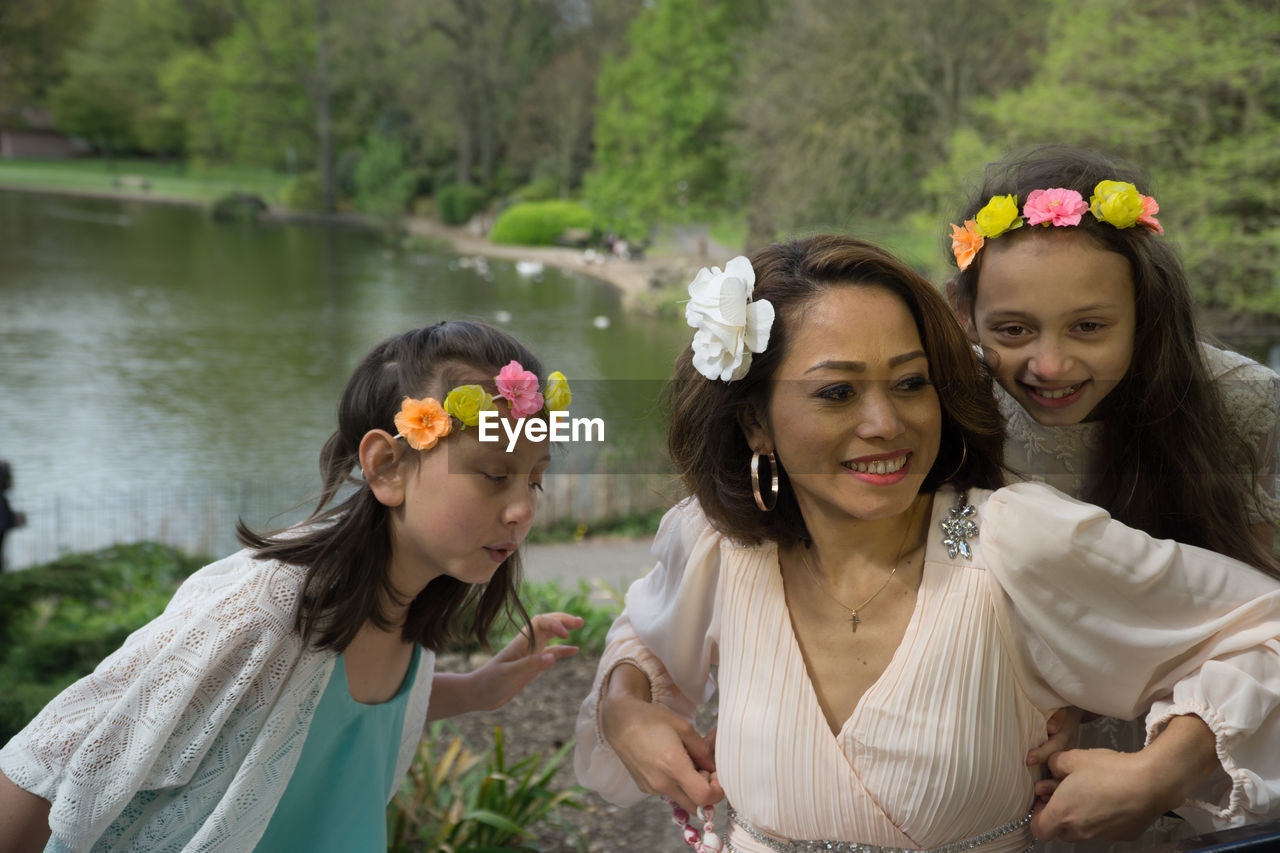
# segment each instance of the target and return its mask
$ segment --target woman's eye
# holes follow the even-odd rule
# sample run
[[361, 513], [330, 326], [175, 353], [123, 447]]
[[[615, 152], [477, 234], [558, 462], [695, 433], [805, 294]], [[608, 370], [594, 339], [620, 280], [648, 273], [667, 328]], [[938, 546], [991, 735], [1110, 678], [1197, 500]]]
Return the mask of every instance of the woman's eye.
[[897, 384], [898, 390], [910, 392], [919, 391], [929, 387], [932, 383], [927, 377], [919, 375], [913, 375], [902, 379]]
[[855, 392], [853, 388], [846, 384], [842, 384], [824, 388], [818, 391], [816, 396], [824, 400], [837, 401], [844, 401], [854, 396]]

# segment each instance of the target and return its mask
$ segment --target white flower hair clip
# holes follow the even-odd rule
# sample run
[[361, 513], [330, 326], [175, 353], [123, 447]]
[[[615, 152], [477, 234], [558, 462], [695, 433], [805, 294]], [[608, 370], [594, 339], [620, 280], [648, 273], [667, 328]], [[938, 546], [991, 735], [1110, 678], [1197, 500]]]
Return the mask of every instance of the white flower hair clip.
[[741, 379], [749, 370], [752, 354], [763, 352], [767, 345], [775, 314], [774, 306], [767, 300], [750, 300], [755, 284], [754, 271], [747, 257], [739, 256], [728, 261], [723, 272], [719, 267], [702, 268], [688, 288], [690, 299], [686, 307], [686, 320], [696, 331], [692, 342], [693, 366], [708, 379], [730, 381]]

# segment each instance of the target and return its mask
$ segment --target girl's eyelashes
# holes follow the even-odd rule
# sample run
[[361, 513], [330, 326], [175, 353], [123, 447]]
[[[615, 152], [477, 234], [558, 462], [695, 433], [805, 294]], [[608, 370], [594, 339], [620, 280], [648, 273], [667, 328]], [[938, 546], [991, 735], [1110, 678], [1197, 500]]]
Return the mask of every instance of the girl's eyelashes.
[[544, 491], [544, 487], [542, 481], [535, 481], [530, 480], [530, 488], [540, 493]]

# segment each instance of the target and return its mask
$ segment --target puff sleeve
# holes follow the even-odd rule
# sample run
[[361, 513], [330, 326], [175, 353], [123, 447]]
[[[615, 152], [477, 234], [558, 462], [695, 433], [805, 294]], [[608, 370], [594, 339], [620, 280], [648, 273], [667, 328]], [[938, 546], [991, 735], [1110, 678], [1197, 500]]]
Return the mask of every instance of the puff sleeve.
[[717, 663], [719, 626], [718, 587], [721, 535], [712, 529], [695, 501], [689, 498], [664, 515], [651, 550], [657, 561], [653, 571], [630, 586], [625, 598], [625, 609], [610, 629], [592, 689], [581, 706], [576, 725], [575, 770], [581, 783], [617, 805], [631, 805], [645, 797], [603, 737], [599, 716], [602, 693], [612, 670], [621, 663], [632, 663], [649, 677], [653, 699], [691, 722], [697, 706], [709, 700], [716, 690], [711, 668]]
[[1219, 760], [1231, 782], [1211, 794], [1215, 801], [1192, 799], [1181, 808], [1198, 828], [1234, 825], [1280, 812], [1280, 671], [1280, 582], [1246, 565], [1207, 550], [1153, 538], [1113, 520], [1104, 510], [1069, 498], [1042, 484], [1023, 483], [994, 492], [980, 511], [980, 534], [1001, 625], [1014, 639], [1027, 688], [1044, 708], [1068, 703], [1103, 715], [1131, 719], [1149, 710], [1148, 739], [1174, 714], [1197, 714], [1214, 732]]

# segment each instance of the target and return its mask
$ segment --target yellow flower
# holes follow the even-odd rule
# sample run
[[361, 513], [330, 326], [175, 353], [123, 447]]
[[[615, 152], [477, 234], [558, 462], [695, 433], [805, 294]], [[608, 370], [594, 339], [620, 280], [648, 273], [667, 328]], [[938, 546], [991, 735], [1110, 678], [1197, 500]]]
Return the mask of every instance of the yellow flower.
[[548, 411], [568, 410], [572, 397], [569, 385], [565, 376], [559, 370], [549, 374], [545, 386], [544, 397]]
[[1090, 201], [1090, 209], [1095, 218], [1108, 223], [1117, 228], [1127, 228], [1133, 226], [1144, 213], [1142, 197], [1132, 183], [1117, 181], [1105, 180], [1097, 183]]
[[446, 436], [451, 432], [452, 421], [435, 398], [416, 399], [405, 397], [401, 410], [395, 415], [394, 422], [398, 432], [397, 438], [403, 437], [411, 448], [417, 450], [428, 450], [435, 446], [439, 438]]
[[989, 201], [975, 216], [976, 233], [986, 238], [996, 237], [1023, 224], [1015, 197], [1011, 194], [1002, 196], [993, 196]]
[[478, 426], [481, 412], [495, 409], [492, 397], [480, 385], [470, 384], [456, 387], [447, 394], [444, 404], [444, 410], [467, 426]]

